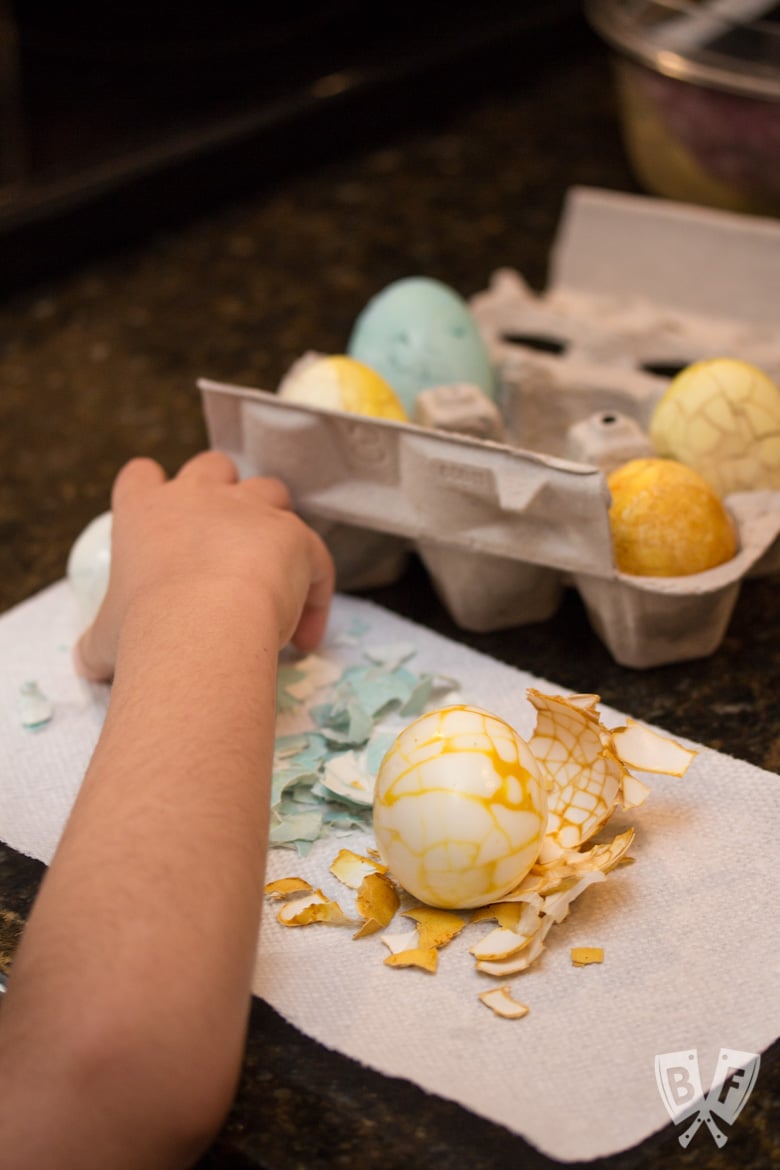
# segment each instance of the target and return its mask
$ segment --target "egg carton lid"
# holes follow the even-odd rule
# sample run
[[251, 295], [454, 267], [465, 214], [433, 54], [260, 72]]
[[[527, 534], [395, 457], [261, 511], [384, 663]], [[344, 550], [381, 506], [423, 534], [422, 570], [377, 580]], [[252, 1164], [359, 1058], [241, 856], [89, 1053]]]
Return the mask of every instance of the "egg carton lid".
[[747, 215], [654, 197], [578, 186], [569, 189], [551, 253], [548, 286], [552, 292], [564, 288], [613, 297], [642, 297], [676, 313], [717, 318], [736, 323], [769, 326], [773, 335], [778, 338], [778, 265], [780, 261], [780, 222], [773, 218]]
[[550, 258], [548, 287], [540, 294], [531, 290], [518, 272], [508, 267], [494, 272], [488, 288], [472, 297], [469, 304], [497, 367], [509, 378], [529, 360], [555, 368], [562, 384], [578, 382], [574, 362], [587, 367], [587, 381], [602, 378], [606, 388], [622, 378], [625, 395], [652, 401], [660, 396], [672, 373], [694, 361], [709, 357], [737, 357], [759, 366], [780, 381], [780, 320], [777, 309], [780, 294], [780, 221], [699, 207], [654, 197], [576, 187], [568, 191]]

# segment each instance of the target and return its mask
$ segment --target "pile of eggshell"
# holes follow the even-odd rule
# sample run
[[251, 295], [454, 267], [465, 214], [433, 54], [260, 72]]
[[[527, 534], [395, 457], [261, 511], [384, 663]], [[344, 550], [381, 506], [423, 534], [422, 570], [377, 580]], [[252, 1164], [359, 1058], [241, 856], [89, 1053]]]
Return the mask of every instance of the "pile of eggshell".
[[[598, 695], [550, 695], [531, 688], [525, 693], [538, 714], [534, 731], [527, 741], [505, 720], [476, 706], [454, 705], [425, 713], [402, 729], [379, 765], [373, 804], [373, 824], [377, 848], [362, 856], [342, 847], [328, 871], [355, 894], [354, 911], [296, 874], [274, 880], [265, 887], [266, 896], [283, 904], [276, 917], [285, 928], [324, 924], [350, 927], [356, 940], [378, 932], [390, 953], [384, 959], [385, 966], [437, 972], [439, 952], [469, 924], [486, 930], [469, 949], [478, 973], [503, 981], [525, 973], [544, 953], [548, 932], [567, 918], [573, 903], [585, 890], [626, 862], [635, 835], [632, 827], [593, 844], [618, 809], [635, 810], [650, 792], [633, 770], [682, 778], [697, 752], [634, 721], [610, 729], [601, 720]], [[477, 994], [497, 1015], [518, 1020], [529, 1012], [528, 1005], [513, 997], [509, 983]], [[602, 946], [571, 947], [571, 962], [575, 967], [604, 961]], [[407, 922], [397, 930], [390, 929], [398, 912]]]
[[[737, 551], [737, 535], [723, 500], [731, 492], [780, 489], [780, 389], [765, 372], [742, 360], [725, 357], [694, 362], [676, 375], [655, 407], [648, 435], [630, 419], [625, 461], [607, 474], [612, 500], [610, 515], [617, 567], [625, 572], [643, 576], [680, 576], [698, 573], [731, 559]], [[498, 381], [484, 340], [467, 302], [450, 287], [432, 278], [416, 276], [395, 281], [370, 300], [356, 320], [344, 355], [308, 354], [295, 363], [278, 387], [280, 398], [458, 433], [493, 442], [508, 442], [498, 402]]]

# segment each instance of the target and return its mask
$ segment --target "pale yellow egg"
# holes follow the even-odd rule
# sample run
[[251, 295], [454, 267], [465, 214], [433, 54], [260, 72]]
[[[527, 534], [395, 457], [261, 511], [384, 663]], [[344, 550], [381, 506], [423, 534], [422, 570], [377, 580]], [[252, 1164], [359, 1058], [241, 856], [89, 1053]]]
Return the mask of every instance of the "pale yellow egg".
[[525, 741], [507, 722], [487, 712], [471, 706], [450, 706], [424, 715], [401, 731], [381, 763], [375, 788], [373, 820], [377, 845], [393, 877], [409, 892], [428, 905], [446, 908], [467, 908], [490, 904], [509, 892], [527, 874], [539, 854], [547, 822], [547, 790], [536, 761]]
[[684, 576], [704, 571], [733, 558], [737, 547], [735, 533], [729, 516], [718, 494], [698, 472], [671, 459], [642, 458], [630, 461], [610, 474], [607, 480], [612, 499], [609, 514], [616, 565], [625, 573], [643, 576]]
[[396, 393], [382, 377], [367, 365], [348, 356], [336, 355], [315, 359], [286, 380], [279, 389], [279, 396], [289, 401], [398, 421], [408, 421], [408, 416]]
[[701, 360], [688, 366], [674, 378], [655, 408], [650, 426], [650, 437], [658, 454], [676, 459], [698, 471], [721, 496], [738, 491], [780, 488], [780, 387], [761, 369], [745, 361], [728, 358]]

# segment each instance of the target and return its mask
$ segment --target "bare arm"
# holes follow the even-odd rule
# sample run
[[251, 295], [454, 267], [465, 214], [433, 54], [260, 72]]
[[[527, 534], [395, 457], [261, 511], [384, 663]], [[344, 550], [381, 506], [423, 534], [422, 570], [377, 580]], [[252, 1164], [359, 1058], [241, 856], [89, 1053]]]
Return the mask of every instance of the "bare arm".
[[80, 646], [81, 670], [98, 678], [116, 674], [106, 723], [63, 837], [28, 924], [0, 1014], [0, 1145], [6, 1170], [131, 1170], [188, 1166], [214, 1135], [230, 1105], [240, 1070], [261, 901], [274, 725], [278, 649], [293, 636], [304, 650], [316, 644], [324, 629], [332, 588], [332, 565], [319, 539], [289, 511], [286, 493], [274, 480], [236, 481], [230, 461], [211, 452], [192, 461], [167, 485], [157, 465], [136, 460], [119, 475], [115, 489], [111, 583], [104, 607]]

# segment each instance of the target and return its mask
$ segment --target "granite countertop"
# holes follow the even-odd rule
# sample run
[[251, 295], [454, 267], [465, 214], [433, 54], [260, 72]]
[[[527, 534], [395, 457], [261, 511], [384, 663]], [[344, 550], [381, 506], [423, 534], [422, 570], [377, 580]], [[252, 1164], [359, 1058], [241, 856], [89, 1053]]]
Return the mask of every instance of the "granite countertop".
[[[200, 376], [271, 389], [302, 351], [343, 352], [353, 320], [368, 298], [398, 276], [434, 275], [468, 296], [485, 287], [493, 270], [516, 267], [537, 290], [545, 284], [547, 259], [567, 188], [582, 185], [637, 191], [623, 154], [606, 53], [583, 29], [567, 41], [529, 52], [494, 79], [465, 71], [447, 101], [433, 102], [379, 141], [365, 139], [245, 192], [242, 198], [125, 249], [86, 259], [70, 271], [7, 295], [0, 306], [0, 612], [63, 576], [69, 546], [88, 521], [107, 508], [112, 477], [127, 458], [143, 453], [159, 460], [169, 472], [207, 443], [195, 381]], [[405, 1082], [386, 1079], [316, 1045], [255, 999], [240, 1090], [233, 1112], [200, 1170], [285, 1170], [347, 1166], [375, 1170], [422, 1165], [474, 1170], [553, 1165], [519, 1138]], [[725, 641], [710, 659], [639, 672], [616, 665], [590, 628], [577, 595], [570, 591], [550, 621], [498, 633], [472, 635], [455, 627], [414, 558], [401, 581], [365, 595], [446, 635], [574, 690], [599, 691], [604, 702], [769, 770], [780, 771], [780, 613], [777, 575], [746, 580]], [[770, 1167], [780, 1158], [780, 1063], [777, 1044], [763, 1062], [758, 1084], [723, 1151], [704, 1141], [683, 1152], [671, 1127], [631, 1152], [592, 1164], [626, 1170], [653, 1167]], [[44, 867], [0, 846], [0, 969], [7, 967]]]

